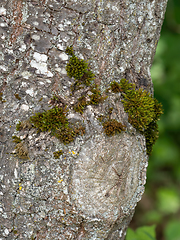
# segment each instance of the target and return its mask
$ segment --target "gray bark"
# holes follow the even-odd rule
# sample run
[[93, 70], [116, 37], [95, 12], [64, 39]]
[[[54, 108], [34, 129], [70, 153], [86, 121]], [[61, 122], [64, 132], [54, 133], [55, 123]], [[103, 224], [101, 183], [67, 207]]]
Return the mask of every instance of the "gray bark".
[[[41, 112], [50, 108], [48, 103], [53, 93], [57, 93], [69, 104], [74, 101], [77, 96], [70, 96], [70, 85], [75, 81], [68, 77], [65, 70], [68, 58], [65, 52], [67, 46], [73, 45], [76, 55], [89, 61], [90, 68], [96, 76], [95, 82], [99, 84], [102, 92], [106, 89], [113, 80], [119, 81], [123, 77], [139, 86], [153, 92], [150, 69], [157, 45], [164, 16], [167, 0], [78, 0], [23, 0], [1, 0], [0, 7], [0, 91], [3, 95], [0, 105], [1, 122], [0, 129], [0, 179], [1, 183], [0, 192], [0, 239], [87, 239], [125, 239], [126, 230], [133, 216], [136, 204], [141, 198], [146, 180], [146, 170], [148, 163], [144, 136], [138, 133], [128, 122], [128, 117], [124, 110], [118, 94], [112, 94], [103, 103], [96, 106], [88, 106], [85, 110], [83, 115], [76, 113], [71, 108], [67, 115], [70, 121], [83, 123], [86, 129], [85, 135], [76, 137], [73, 143], [65, 145], [46, 132], [37, 133], [36, 129], [16, 131], [16, 124], [20, 121], [26, 120], [36, 112]], [[127, 130], [121, 134], [109, 137], [104, 134], [102, 126], [97, 119], [98, 114], [107, 114], [107, 107], [114, 107], [112, 117], [120, 121], [127, 126]], [[29, 160], [22, 160], [16, 155], [14, 149], [16, 144], [12, 142], [12, 135], [21, 136], [28, 150]], [[53, 157], [53, 152], [62, 149], [64, 153], [58, 160]], [[16, 98], [14, 94], [18, 94], [20, 98]]]

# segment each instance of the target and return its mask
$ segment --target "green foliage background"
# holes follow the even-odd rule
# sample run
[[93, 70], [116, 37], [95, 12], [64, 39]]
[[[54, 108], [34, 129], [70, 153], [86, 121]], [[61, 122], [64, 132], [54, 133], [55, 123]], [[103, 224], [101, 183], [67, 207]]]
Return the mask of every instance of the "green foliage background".
[[154, 96], [163, 104], [164, 112], [159, 123], [159, 127], [160, 135], [153, 149], [153, 153], [150, 157], [147, 175], [147, 179], [146, 190], [142, 200], [138, 205], [136, 212], [130, 226], [132, 229], [136, 229], [141, 226], [156, 224], [156, 240], [180, 240], [180, 0], [169, 0], [160, 39], [158, 45], [151, 72], [154, 85]]

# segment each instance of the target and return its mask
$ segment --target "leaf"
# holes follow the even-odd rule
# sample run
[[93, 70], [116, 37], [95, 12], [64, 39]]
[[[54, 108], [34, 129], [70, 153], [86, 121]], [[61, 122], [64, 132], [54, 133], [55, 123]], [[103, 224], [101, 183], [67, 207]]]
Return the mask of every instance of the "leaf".
[[155, 232], [155, 227], [157, 226], [153, 225], [151, 226], [146, 226], [140, 227], [134, 232], [132, 229], [128, 228], [127, 233], [126, 240], [156, 240], [155, 235], [156, 235]]

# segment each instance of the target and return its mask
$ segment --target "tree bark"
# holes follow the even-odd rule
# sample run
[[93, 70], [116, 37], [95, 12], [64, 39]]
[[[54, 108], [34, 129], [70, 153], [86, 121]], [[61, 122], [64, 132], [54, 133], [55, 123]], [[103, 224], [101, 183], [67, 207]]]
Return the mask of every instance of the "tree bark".
[[[142, 87], [152, 93], [153, 89], [150, 73], [150, 69], [158, 42], [165, 11], [167, 0], [78, 0], [23, 0], [1, 0], [0, 9], [0, 72], [1, 111], [0, 144], [0, 179], [1, 183], [0, 194], [0, 239], [81, 239], [85, 240], [96, 239], [125, 239], [126, 230], [132, 218], [137, 202], [141, 199], [144, 189], [148, 159], [146, 152], [145, 138], [128, 123], [128, 115], [124, 110], [123, 105], [120, 100], [120, 94], [110, 94], [104, 102], [98, 105], [90, 105], [86, 107], [83, 114], [77, 113], [73, 110], [71, 103], [75, 102], [82, 92], [72, 96], [70, 87], [74, 80], [68, 77], [65, 68], [68, 61], [68, 56], [65, 52], [67, 46], [73, 46], [76, 55], [81, 59], [88, 60], [90, 68], [95, 75], [95, 83], [100, 86], [101, 92], [105, 92], [111, 82], [125, 78], [138, 87]], [[35, 113], [50, 109], [49, 102], [53, 94], [58, 94], [69, 107], [67, 114], [69, 121], [73, 123], [81, 123], [85, 128], [85, 134], [77, 136], [73, 142], [65, 145], [48, 132], [38, 132], [33, 128], [26, 128], [16, 131], [16, 123], [26, 120]], [[127, 127], [125, 132], [113, 136], [106, 136], [101, 123], [96, 119], [102, 114], [107, 114], [107, 108], [113, 108], [112, 118], [122, 122]], [[17, 153], [16, 143], [11, 140], [14, 135], [18, 136], [23, 141], [25, 152], [27, 151], [27, 159], [21, 159]], [[61, 149], [63, 153], [58, 160], [54, 158], [53, 152]]]

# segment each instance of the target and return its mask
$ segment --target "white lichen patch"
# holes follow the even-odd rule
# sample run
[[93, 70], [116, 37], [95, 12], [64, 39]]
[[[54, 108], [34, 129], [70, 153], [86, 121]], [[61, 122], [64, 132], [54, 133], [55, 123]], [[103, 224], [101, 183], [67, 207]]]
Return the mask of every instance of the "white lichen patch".
[[58, 56], [63, 60], [61, 61], [67, 61], [68, 59], [68, 55], [64, 53], [62, 53]]
[[64, 31], [64, 27], [63, 24], [59, 24], [58, 27], [58, 28], [60, 31]]
[[25, 104], [22, 104], [21, 107], [22, 110], [27, 111], [29, 110], [29, 106]]
[[40, 40], [40, 36], [36, 34], [33, 34], [31, 38], [36, 41], [39, 41]]
[[55, 68], [56, 71], [64, 75], [67, 75], [67, 73], [65, 69], [66, 68]]
[[20, 51], [24, 52], [26, 49], [26, 45], [24, 44], [23, 43], [19, 49]]
[[38, 26], [40, 24], [36, 21], [34, 21], [33, 24], [34, 26]]
[[35, 59], [31, 60], [30, 64], [32, 68], [33, 67], [37, 69], [36, 72], [38, 74], [42, 74], [47, 76], [48, 77], [53, 77], [53, 75], [47, 68], [47, 64], [46, 62], [48, 58], [48, 56], [44, 54], [41, 54], [37, 52], [35, 52], [33, 56], [33, 58]]
[[65, 46], [61, 45], [62, 44], [57, 44], [57, 48], [60, 50], [64, 51], [65, 50]]
[[0, 65], [0, 69], [4, 71], [5, 71], [9, 70], [4, 66]]
[[37, 62], [46, 62], [48, 58], [48, 56], [44, 54], [41, 54], [37, 52], [35, 52], [33, 56], [33, 57], [36, 61]]
[[[28, 78], [33, 74], [29, 73], [31, 72], [25, 71], [21, 73], [21, 76], [26, 79], [30, 79]], [[23, 83], [22, 84], [23, 86]], [[27, 85], [27, 84], [26, 83], [26, 85]]]
[[0, 16], [6, 16], [6, 9], [4, 7], [0, 7]]
[[29, 88], [31, 89], [26, 90], [27, 95], [28, 93], [32, 98], [34, 96], [34, 92], [33, 88]]

